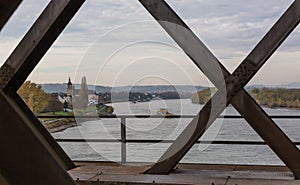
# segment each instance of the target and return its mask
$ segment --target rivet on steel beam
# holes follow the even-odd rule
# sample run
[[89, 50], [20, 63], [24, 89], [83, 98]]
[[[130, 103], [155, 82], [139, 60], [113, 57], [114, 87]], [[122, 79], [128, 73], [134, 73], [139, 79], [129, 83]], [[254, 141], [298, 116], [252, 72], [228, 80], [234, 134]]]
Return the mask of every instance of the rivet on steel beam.
[[0, 89], [3, 89], [10, 79], [12, 78], [13, 74], [13, 69], [9, 66], [5, 64], [0, 68], [0, 75], [1, 73], [0, 80]]

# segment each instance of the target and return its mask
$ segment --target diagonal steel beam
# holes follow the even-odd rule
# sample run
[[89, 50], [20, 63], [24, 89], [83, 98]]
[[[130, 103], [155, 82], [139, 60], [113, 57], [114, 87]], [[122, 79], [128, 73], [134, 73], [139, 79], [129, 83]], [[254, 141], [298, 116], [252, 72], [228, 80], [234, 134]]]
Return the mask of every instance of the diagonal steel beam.
[[11, 184], [32, 184], [33, 181], [37, 184], [74, 184], [72, 178], [67, 174], [66, 170], [75, 167], [74, 163], [42, 125], [39, 121], [17, 94], [18, 89], [63, 30], [86, 0], [51, 0], [48, 5], [1, 68], [0, 71], [0, 105], [6, 109], [0, 113], [0, 138], [0, 142], [3, 150], [0, 161], [0, 170], [5, 179]]
[[23, 0], [9, 0], [11, 1], [5, 0], [0, 0], [0, 32], [4, 26], [9, 19], [12, 15], [14, 11], [15, 11], [22, 1]]
[[0, 143], [1, 147], [0, 170], [2, 175], [9, 184], [46, 184], [50, 185], [55, 184], [75, 184], [70, 176], [57, 160], [55, 155], [49, 145], [32, 126], [28, 124], [23, 124], [30, 122], [30, 121], [26, 115], [22, 114], [22, 108], [20, 108], [18, 102], [16, 102], [14, 98], [7, 96], [4, 92], [0, 91], [0, 106], [6, 108], [1, 109], [0, 122]]
[[[187, 26], [165, 2], [161, 1], [154, 1], [142, 0], [141, 2], [146, 8], [159, 22], [162, 26], [180, 46], [192, 60], [209, 78], [218, 88], [221, 85], [223, 80], [212, 74], [212, 70], [207, 67], [207, 64], [220, 67], [224, 76], [227, 80], [229, 82], [237, 78], [232, 79], [230, 74]], [[269, 145], [273, 150], [295, 174], [299, 178], [299, 162], [293, 160], [293, 158], [299, 159], [299, 151], [286, 136], [268, 116], [262, 109], [245, 90], [241, 89], [231, 102], [257, 132]], [[263, 53], [258, 60], [258, 65], [262, 65], [299, 22], [299, 12], [297, 16], [299, 5], [295, 2], [283, 16], [279, 21], [261, 42], [252, 53], [253, 57], [259, 52], [259, 48], [268, 44], [271, 37], [273, 37], [276, 30], [281, 30], [277, 27], [285, 23], [286, 30], [282, 31], [277, 34], [277, 39], [274, 45], [271, 44], [271, 51], [267, 53]], [[181, 158], [174, 163], [169, 158], [175, 150], [169, 149], [158, 162], [147, 173], [168, 173], [177, 163]], [[188, 133], [192, 133], [196, 125], [186, 129]], [[295, 17], [290, 21], [286, 21], [285, 17]], [[250, 108], [252, 112], [245, 110], [245, 107]], [[236, 71], [234, 75], [241, 75]], [[276, 141], [280, 138], [281, 144]], [[179, 148], [178, 143], [173, 145]], [[245, 61], [251, 57], [251, 54], [250, 54]], [[234, 86], [238, 87], [237, 82]], [[181, 143], [183, 138], [179, 139]], [[260, 68], [257, 65], [257, 70]], [[185, 137], [188, 138], [187, 134]]]
[[[19, 87], [23, 84], [26, 79], [36, 66], [41, 59], [52, 45], [85, 1], [86, 0], [66, 0], [60, 1], [56, 0], [52, 0], [44, 12], [40, 16], [24, 37], [6, 61], [4, 65], [7, 69], [10, 69], [12, 76], [5, 85], [5, 90], [17, 91]], [[49, 6], [55, 7], [50, 9]]]
[[[45, 9], [12, 53], [5, 62], [1, 69], [5, 74], [0, 81], [0, 88], [9, 95], [13, 95], [20, 87], [37, 64], [54, 42], [79, 9], [85, 0], [52, 0]], [[67, 169], [73, 168], [74, 164], [44, 127], [35, 120], [33, 124], [43, 135], [47, 139], [49, 143], [60, 156]], [[31, 116], [32, 121], [34, 116], [32, 113], [25, 113]]]

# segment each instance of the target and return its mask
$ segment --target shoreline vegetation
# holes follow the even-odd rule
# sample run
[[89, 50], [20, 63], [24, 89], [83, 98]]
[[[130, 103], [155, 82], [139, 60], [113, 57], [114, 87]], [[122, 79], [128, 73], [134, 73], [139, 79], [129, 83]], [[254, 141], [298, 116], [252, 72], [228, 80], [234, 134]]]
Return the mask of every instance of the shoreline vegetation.
[[[114, 110], [112, 106], [109, 106], [99, 102], [94, 101], [90, 102], [89, 99], [89, 92], [86, 78], [84, 75], [82, 78], [81, 86], [79, 90], [78, 95], [75, 96], [73, 91], [74, 91], [70, 78], [67, 87], [67, 93], [63, 94], [55, 93], [47, 93], [43, 90], [41, 86], [34, 83], [30, 81], [27, 81], [19, 88], [18, 93], [23, 100], [34, 114], [42, 116], [46, 116], [49, 118], [38, 118], [43, 125], [50, 133], [62, 131], [68, 128], [73, 127], [78, 125], [77, 121], [78, 122], [83, 122], [91, 119], [87, 118], [80, 118], [80, 120], [76, 119], [72, 117], [67, 118], [63, 116], [88, 116], [107, 115], [111, 115]], [[101, 99], [100, 95], [93, 92], [92, 100]], [[75, 108], [73, 102], [77, 102]]]
[[[80, 123], [78, 124], [75, 118], [39, 118], [39, 119], [45, 128], [51, 133], [60, 132], [65, 130], [71, 127], [74, 127], [80, 125]], [[112, 106], [105, 105], [100, 108], [97, 108], [94, 106], [87, 107], [85, 110], [75, 110], [75, 115], [88, 116], [101, 116], [112, 115], [112, 114], [114, 110]], [[44, 113], [38, 115], [45, 116], [74, 116], [73, 112], [47, 112], [49, 113]], [[80, 122], [89, 121], [92, 119], [88, 118], [80, 118]]]
[[[295, 109], [299, 109], [300, 107], [300, 89], [293, 89], [273, 88], [254, 88], [247, 92], [254, 98], [257, 103], [264, 107], [271, 108], [282, 108]], [[192, 103], [197, 104], [205, 104], [216, 91], [215, 87], [211, 89], [209, 88], [203, 90], [196, 93], [192, 94], [191, 99]]]

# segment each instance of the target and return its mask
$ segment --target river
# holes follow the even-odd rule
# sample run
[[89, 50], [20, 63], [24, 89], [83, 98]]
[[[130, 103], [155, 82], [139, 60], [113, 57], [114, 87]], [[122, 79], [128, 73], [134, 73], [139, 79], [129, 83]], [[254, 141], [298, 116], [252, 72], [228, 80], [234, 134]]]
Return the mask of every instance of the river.
[[[284, 165], [276, 155], [270, 150], [268, 146], [260, 145], [224, 145], [202, 144], [196, 144], [182, 160], [181, 162], [192, 163], [238, 164], [254, 165], [254, 164], [277, 165]], [[165, 140], [176, 139], [191, 120], [192, 118], [171, 119], [155, 118], [131, 118], [126, 119], [127, 139], [158, 139]], [[158, 108], [167, 108], [171, 113], [181, 115], [194, 115], [201, 109], [202, 105], [192, 104], [189, 99], [183, 99], [179, 100], [160, 100], [148, 102], [130, 103], [126, 102], [113, 104], [116, 115], [149, 114], [155, 115]], [[100, 119], [82, 122], [79, 127], [73, 127], [58, 133], [53, 133], [54, 138], [61, 139], [120, 139], [120, 119]], [[60, 144], [70, 157], [74, 160], [103, 161], [114, 161], [119, 162], [121, 159], [121, 143], [68, 143], [62, 142]], [[216, 140], [245, 141], [262, 141], [260, 138], [243, 119], [217, 119], [200, 140]], [[127, 143], [127, 162], [156, 162], [170, 144], [166, 143], [161, 143], [151, 144], [145, 143], [141, 144], [131, 143]], [[276, 124], [295, 142], [300, 142], [300, 125], [298, 119], [275, 119]], [[300, 115], [300, 110], [286, 109], [274, 109], [264, 108], [269, 115]], [[234, 108], [229, 106], [222, 114], [225, 115], [238, 115]]]

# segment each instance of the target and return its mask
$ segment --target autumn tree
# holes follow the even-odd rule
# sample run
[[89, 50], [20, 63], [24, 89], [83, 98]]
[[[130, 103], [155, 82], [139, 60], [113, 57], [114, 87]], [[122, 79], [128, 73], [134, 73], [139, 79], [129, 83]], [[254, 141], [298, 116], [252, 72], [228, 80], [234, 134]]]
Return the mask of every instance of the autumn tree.
[[[300, 89], [291, 89], [273, 88], [269, 88], [263, 87], [265, 88], [257, 89], [259, 88], [254, 88], [249, 91], [249, 94], [254, 98], [257, 103], [263, 106], [271, 108], [300, 108]], [[207, 102], [211, 96], [209, 89], [205, 89], [203, 90], [193, 94], [191, 98], [192, 102], [192, 103], [196, 103], [203, 104]]]
[[50, 94], [47, 93], [42, 90], [41, 86], [34, 83], [30, 81], [26, 81], [20, 88], [18, 91], [18, 93], [23, 100], [32, 111], [35, 114], [40, 112], [44, 110], [48, 105], [50, 97]]
[[50, 98], [49, 99], [48, 105], [46, 109], [48, 110], [46, 111], [53, 112], [54, 115], [56, 113], [54, 112], [59, 112], [63, 110], [63, 105], [59, 100], [58, 98], [59, 94], [57, 93], [52, 93]]
[[216, 88], [207, 88], [205, 89], [204, 89], [193, 94], [192, 93], [191, 99], [192, 103], [203, 104], [207, 103], [212, 96], [216, 91]]

